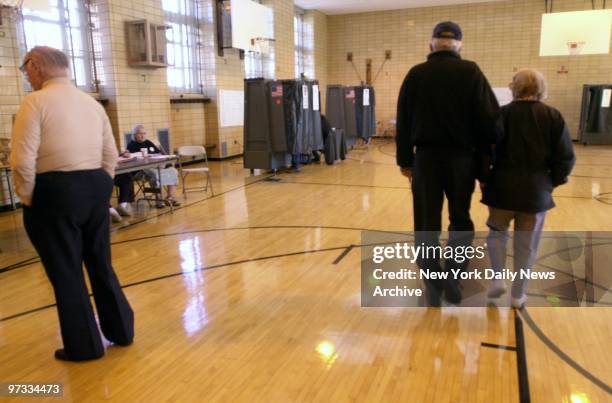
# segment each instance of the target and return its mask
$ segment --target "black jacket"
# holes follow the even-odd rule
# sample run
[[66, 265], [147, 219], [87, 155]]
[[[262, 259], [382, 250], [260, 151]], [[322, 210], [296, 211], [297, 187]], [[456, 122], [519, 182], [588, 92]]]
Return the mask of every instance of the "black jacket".
[[492, 144], [495, 138], [495, 121], [499, 108], [496, 98], [486, 78], [476, 63], [462, 59], [457, 53], [450, 51], [439, 51], [430, 54], [426, 62], [415, 66], [410, 70], [405, 78], [400, 91], [397, 108], [397, 164], [402, 167], [412, 167], [414, 158], [414, 147], [453, 149], [464, 151], [469, 150], [488, 150], [487, 145]]
[[560, 112], [553, 108], [537, 101], [515, 101], [502, 108], [497, 125], [498, 138], [493, 168], [483, 192], [483, 203], [492, 207], [527, 213], [538, 213], [554, 207], [552, 195], [553, 188], [565, 183], [575, 163], [575, 157], [568, 129]]
[[146, 148], [148, 149], [148, 153], [152, 154], [155, 153], [162, 153], [159, 149], [152, 141], [148, 140], [144, 140], [143, 142], [139, 143], [137, 141], [133, 140], [127, 145], [127, 150], [131, 153], [135, 153], [140, 152], [141, 148]]

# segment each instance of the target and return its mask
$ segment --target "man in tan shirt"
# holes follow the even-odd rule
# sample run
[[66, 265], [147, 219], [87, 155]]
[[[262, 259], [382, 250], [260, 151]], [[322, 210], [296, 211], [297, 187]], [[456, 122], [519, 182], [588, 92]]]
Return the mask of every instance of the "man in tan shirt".
[[110, 341], [118, 345], [130, 345], [133, 339], [133, 313], [111, 265], [109, 225], [109, 200], [112, 192], [114, 171], [117, 161], [117, 152], [109, 121], [103, 108], [91, 97], [77, 89], [67, 77], [69, 62], [64, 52], [48, 47], [35, 47], [26, 54], [21, 69], [26, 75], [34, 91], [25, 97], [17, 114], [13, 132], [11, 162], [15, 178], [15, 189], [23, 205], [24, 224], [29, 237], [40, 257], [55, 292], [64, 348], [56, 351], [55, 356], [59, 360], [80, 361], [98, 358], [105, 353], [85, 283], [82, 267], [85, 262], [92, 288], [103, 334]]

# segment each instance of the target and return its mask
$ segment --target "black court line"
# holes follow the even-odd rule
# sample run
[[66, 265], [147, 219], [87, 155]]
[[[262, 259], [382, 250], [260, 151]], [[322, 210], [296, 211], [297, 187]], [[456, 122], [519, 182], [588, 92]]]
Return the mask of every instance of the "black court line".
[[526, 346], [524, 338], [523, 325], [522, 321], [514, 309], [515, 332], [517, 359], [518, 382], [520, 403], [530, 403], [530, 392], [527, 366], [526, 351]]
[[346, 160], [357, 161], [355, 162], [363, 163], [379, 165], [392, 166], [397, 167], [397, 164], [380, 162], [376, 161], [366, 160], [362, 160], [354, 158], [347, 157]]
[[396, 190], [410, 190], [410, 187], [390, 186], [365, 185], [359, 184], [354, 184], [332, 183], [308, 182], [294, 181], [290, 181], [284, 180], [279, 183], [286, 184], [290, 184], [309, 185], [332, 186], [350, 187], [371, 188], [389, 189]]
[[[249, 259], [245, 259], [237, 261], [198, 268], [188, 272], [178, 272], [130, 283], [121, 286], [122, 289], [174, 277], [188, 275], [199, 272], [202, 272], [223, 267], [227, 267], [246, 263], [266, 260], [298, 255], [325, 252], [339, 250], [345, 250], [349, 248], [368, 246], [377, 245], [375, 244], [366, 244], [364, 245], [351, 245], [312, 250], [287, 253], [287, 254], [272, 255]], [[6, 321], [51, 308], [56, 306], [56, 304], [52, 304], [26, 311], [3, 318], [0, 318], [0, 322]], [[93, 293], [88, 295], [92, 297]]]
[[564, 352], [553, 342], [546, 335], [536, 324], [526, 309], [524, 308], [519, 311], [520, 315], [525, 321], [529, 327], [544, 344], [567, 364], [573, 368], [584, 377], [610, 395], [612, 395], [612, 387], [594, 375], [575, 361]]
[[[137, 221], [134, 221], [122, 226], [115, 227], [110, 230], [111, 234], [115, 233], [142, 223], [169, 213], [171, 213], [175, 210], [180, 210], [212, 199], [226, 194], [266, 180], [275, 175], [270, 175], [246, 184], [206, 198], [198, 200], [192, 203], [185, 204], [172, 210], [169, 209], [166, 211], [146, 217]], [[12, 270], [38, 262], [41, 259], [37, 256], [18, 262], [14, 263], [6, 267], [0, 268], [0, 274], [4, 272]], [[29, 263], [29, 261], [35, 259], [35, 261]]]
[[[6, 321], [38, 312], [51, 308], [55, 307], [57, 305], [55, 304], [49, 304], [51, 305], [47, 305], [19, 313], [3, 318], [0, 318], [0, 322]], [[91, 293], [89, 296], [92, 297]]]
[[[284, 180], [278, 183], [287, 184], [309, 185], [332, 186], [352, 187], [373, 188], [389, 189], [400, 190], [398, 189], [406, 190], [410, 190], [410, 187], [400, 187], [368, 185], [353, 184], [331, 183], [309, 182], [304, 182], [290, 181]], [[592, 200], [594, 197], [578, 196], [553, 195], [556, 198], [580, 199], [587, 200]], [[477, 195], [481, 194], [481, 192], [476, 191], [472, 193]]]
[[[612, 177], [586, 176], [588, 175], [570, 175], [570, 177], [588, 178], [597, 179], [612, 179]], [[383, 147], [388, 145], [391, 143], [385, 143], [387, 144], [382, 144], [377, 147], [377, 149], [381, 154], [392, 157], [396, 155], [389, 152], [386, 152], [382, 150]], [[555, 197], [567, 198], [586, 199], [590, 199], [593, 197], [569, 196], [564, 196], [556, 195]], [[581, 165], [586, 166], [600, 166], [600, 164], [580, 164], [576, 164], [577, 167]], [[369, 162], [367, 163], [371, 163], [383, 165], [396, 165], [394, 164], [383, 163], [375, 162]], [[605, 164], [601, 164], [603, 166], [610, 166]], [[607, 204], [612, 204], [612, 203], [601, 202]], [[359, 161], [362, 162], [367, 162], [365, 161]], [[355, 160], [358, 161], [360, 160]]]
[[334, 261], [333, 264], [336, 265], [340, 263], [343, 259], [345, 257], [350, 253], [354, 246], [354, 245], [350, 244]]
[[496, 349], [506, 350], [516, 352], [517, 350], [517, 348], [512, 346], [502, 345], [497, 344], [493, 343], [482, 342], [481, 345], [483, 347], [491, 348]]
[[[282, 226], [260, 226], [242, 227], [220, 228], [213, 228], [197, 230], [185, 231], [170, 233], [153, 235], [112, 242], [111, 246], [146, 240], [148, 240], [173, 236], [188, 235], [197, 233], [218, 232], [222, 231], [245, 230], [276, 229], [321, 229], [336, 230], [359, 231], [365, 231], [397, 235], [408, 236], [409, 232], [404, 232], [372, 229], [351, 227], [331, 226], [324, 226], [287, 225]], [[0, 274], [29, 266], [34, 264], [40, 262], [39, 257], [34, 257], [0, 269]]]
[[[551, 297], [557, 298], [561, 300], [576, 302], [578, 302], [574, 299], [557, 295], [549, 294], [540, 294], [528, 292], [527, 294], [528, 296], [544, 298], [545, 299]], [[582, 300], [590, 304], [593, 304], [605, 306], [612, 306], [612, 302], [600, 301], [596, 301], [587, 298]]]
[[182, 205], [173, 209], [169, 209], [160, 213], [145, 217], [144, 219], [138, 221], [127, 223], [129, 224], [110, 229], [112, 233], [118, 232], [136, 225], [159, 217], [165, 215], [172, 213], [177, 210], [180, 210], [204, 202], [220, 197], [228, 193], [236, 191], [258, 183], [266, 180], [274, 175], [275, 174], [268, 175], [261, 178], [245, 184], [225, 191], [214, 195], [213, 196], [204, 198], [191, 203]]
[[569, 177], [583, 178], [596, 179], [612, 179], [612, 176], [600, 176], [582, 175], [569, 175]]
[[589, 163], [576, 163], [575, 166], [599, 166], [610, 167], [610, 164], [608, 163], [597, 164]]
[[[133, 287], [138, 285], [150, 283], [161, 280], [176, 277], [188, 275], [224, 267], [228, 267], [246, 263], [261, 261], [299, 255], [334, 251], [347, 249], [347, 246], [336, 247], [294, 252], [276, 255], [272, 255], [249, 259], [245, 259], [237, 261], [208, 266], [197, 268], [191, 271], [186, 272], [182, 271], [168, 274], [127, 284], [121, 286], [122, 289]], [[6, 321], [51, 308], [56, 306], [56, 304], [51, 304], [9, 316], [4, 318], [0, 318], [0, 322]], [[91, 298], [92, 294], [89, 295]]]
[[0, 274], [4, 272], [10, 271], [36, 263], [40, 260], [38, 256], [34, 256], [34, 257], [29, 258], [9, 265], [2, 268], [0, 268]]
[[[337, 250], [345, 250], [350, 247], [363, 247], [369, 245], [350, 245], [345, 246], [314, 250], [310, 250], [277, 255], [266, 256], [257, 258], [243, 260], [199, 268], [188, 272], [178, 272], [130, 283], [122, 286], [123, 289], [143, 284], [151, 283], [157, 281], [169, 278], [193, 274], [218, 268], [232, 266], [252, 262], [298, 255], [332, 251]], [[521, 403], [530, 401], [524, 337], [522, 322], [515, 311], [515, 336], [517, 343], [517, 367], [519, 378], [519, 391], [521, 398]], [[592, 375], [585, 369], [581, 367], [566, 354], [555, 345], [551, 343], [546, 345], [584, 376], [611, 394], [611, 387]], [[56, 306], [55, 304], [51, 304], [9, 316], [10, 317], [0, 318], [0, 322], [11, 320], [48, 309]], [[528, 324], [533, 329], [539, 329], [529, 316]], [[538, 336], [550, 341], [540, 330]], [[526, 311], [521, 312], [528, 315]]]
[[389, 156], [395, 158], [396, 156], [396, 155], [390, 152], [387, 152], [383, 151], [383, 147], [384, 147], [389, 145], [393, 143], [390, 141], [388, 142], [384, 142], [384, 143], [377, 146], [377, 149], [381, 154]]

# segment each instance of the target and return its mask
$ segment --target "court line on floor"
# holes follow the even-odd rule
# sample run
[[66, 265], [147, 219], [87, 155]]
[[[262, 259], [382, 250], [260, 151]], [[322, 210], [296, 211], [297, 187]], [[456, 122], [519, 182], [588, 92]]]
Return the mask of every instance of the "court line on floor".
[[[370, 188], [374, 188], [393, 189], [397, 190], [399, 189], [410, 190], [410, 187], [396, 187], [384, 186], [368, 185], [354, 184], [332, 183], [308, 182], [289, 181], [287, 180], [283, 180], [276, 183], [283, 184], [296, 184], [300, 185], [302, 184], [309, 185], [332, 186], [357, 187]], [[560, 198], [579, 199], [590, 200], [594, 199], [593, 197], [579, 196], [553, 195], [554, 198]], [[481, 195], [481, 192], [476, 191], [472, 193], [476, 195]]]
[[236, 191], [261, 182], [267, 179], [276, 175], [277, 174], [271, 174], [245, 184], [205, 198], [203, 199], [197, 200], [191, 203], [183, 205], [173, 209], [169, 209], [160, 213], [145, 217], [144, 219], [138, 221], [127, 223], [129, 224], [110, 229], [111, 233], [115, 233], [153, 219], [165, 215], [172, 213], [177, 210], [181, 210], [185, 208], [191, 207], [197, 204], [223, 196], [228, 193]]
[[[186, 204], [176, 208], [173, 210], [169, 209], [158, 214], [151, 215], [137, 221], [131, 222], [126, 225], [115, 227], [110, 230], [111, 234], [119, 232], [123, 230], [159, 217], [166, 214], [171, 213], [175, 210], [180, 210], [211, 199], [222, 196], [226, 194], [266, 180], [267, 179], [275, 175], [273, 173], [272, 175], [268, 175], [252, 182], [230, 189], [218, 194]], [[17, 262], [4, 267], [0, 268], [0, 274], [9, 271], [35, 263], [36, 263], [41, 259], [37, 256]], [[27, 262], [34, 259], [37, 260], [33, 262]]]
[[[398, 167], [397, 164], [377, 161], [371, 160], [362, 160], [355, 158], [351, 158], [347, 157], [346, 160], [349, 160], [361, 163], [375, 164], [376, 165], [391, 166]], [[581, 178], [596, 179], [611, 179], [612, 181], [612, 176], [601, 176], [581, 175], [577, 175], [571, 174], [573, 175], [569, 175], [569, 177]]]
[[[283, 180], [283, 181], [277, 183], [288, 184], [303, 184], [310, 185], [333, 186], [358, 187], [397, 189], [405, 189], [409, 191], [410, 187], [391, 187], [370, 185], [348, 184], [319, 183], [315, 182], [300, 182]], [[275, 173], [241, 186], [234, 188], [228, 190], [210, 197], [198, 200], [192, 203], [181, 206], [174, 210], [180, 210], [206, 201], [246, 187], [251, 185], [262, 182], [276, 175]], [[129, 224], [111, 229], [111, 233], [117, 233], [123, 230], [159, 217], [173, 212], [171, 209], [158, 214], [152, 215], [138, 221], [130, 222]], [[0, 268], [0, 274], [9, 271], [30, 265], [39, 261], [37, 256]], [[558, 195], [554, 197], [562, 198], [593, 199], [593, 197], [571, 196], [566, 196]], [[607, 193], [602, 193], [594, 197], [594, 199], [604, 204], [611, 204], [596, 198], [600, 195], [604, 195]], [[28, 262], [28, 260], [37, 259], [36, 261]], [[475, 192], [475, 194], [480, 194], [479, 192]]]
[[351, 251], [354, 247], [354, 246], [355, 245], [351, 244], [336, 258], [332, 264], [336, 265], [340, 263]]
[[[377, 150], [382, 154], [391, 157], [395, 158], [397, 156], [389, 152], [385, 152], [382, 148], [392, 143], [389, 142], [387, 143], [381, 144], [377, 146]], [[590, 178], [595, 179], [612, 179], [612, 176], [601, 177], [597, 176], [577, 175], [570, 175], [570, 177]], [[607, 164], [587, 164], [589, 163], [583, 164], [578, 163], [574, 166], [610, 166]], [[377, 161], [362, 161], [354, 159], [353, 160], [361, 162], [365, 162], [383, 165], [396, 165], [396, 164], [376, 162]]]
[[[573, 302], [577, 302], [577, 300], [570, 298], [553, 294], [541, 294], [528, 292], [527, 295], [529, 296], [547, 299], [552, 297], [553, 298], [557, 298], [561, 300], [569, 301]], [[592, 304], [602, 305], [603, 307], [608, 306], [612, 306], [612, 302], [602, 301], [596, 301], [588, 299], [585, 299], [582, 301]], [[580, 306], [576, 306], [574, 307], [578, 307]]]
[[[224, 267], [228, 267], [246, 263], [268, 260], [300, 255], [327, 252], [346, 249], [349, 246], [341, 246], [335, 247], [294, 252], [283, 254], [272, 255], [224, 263], [208, 266], [200, 267], [190, 271], [184, 271], [172, 273], [121, 285], [122, 289], [133, 287], [139, 285], [150, 283], [170, 278], [190, 275]], [[0, 323], [45, 310], [56, 306], [56, 304], [51, 304], [29, 310], [2, 318], [0, 318]], [[91, 297], [94, 295], [90, 293], [89, 296]]]
[[567, 364], [587, 379], [610, 395], [612, 395], [612, 387], [594, 375], [575, 361], [552, 341], [541, 329], [535, 322], [528, 312], [526, 308], [522, 308], [519, 312], [520, 315], [525, 321], [529, 327], [536, 335], [547, 347]]
[[511, 351], [516, 352], [517, 348], [513, 346], [502, 345], [494, 343], [483, 342], [482, 341], [480, 346], [494, 349], [498, 349]]
[[523, 324], [521, 319], [514, 308], [513, 310], [515, 326], [515, 333], [517, 360], [518, 381], [520, 401], [522, 403], [528, 403], [531, 401], [530, 396], [529, 379], [528, 374], [526, 354], [526, 346], [523, 329]]
[[410, 190], [410, 187], [392, 186], [365, 185], [361, 184], [355, 184], [333, 183], [307, 182], [294, 181], [283, 180], [276, 183], [283, 184], [289, 184], [310, 185], [333, 186], [353, 187], [370, 188], [376, 188], [398, 190]]
[[[153, 235], [112, 242], [111, 246], [133, 242], [167, 237], [193, 234], [198, 233], [218, 232], [223, 231], [246, 230], [279, 229], [317, 229], [336, 230], [359, 231], [364, 231], [406, 236], [410, 232], [404, 232], [372, 229], [351, 227], [331, 226], [320, 226], [314, 225], [310, 226], [302, 225], [282, 225], [280, 226], [261, 226], [241, 227], [219, 228], [212, 228], [177, 232]], [[0, 274], [22, 268], [40, 262], [39, 257], [35, 257], [0, 269]], [[21, 266], [12, 267], [18, 264]]]
[[[123, 289], [150, 283], [170, 278], [194, 274], [200, 272], [247, 263], [253, 262], [306, 254], [310, 254], [340, 250], [345, 250], [351, 246], [360, 248], [368, 245], [348, 245], [343, 246], [313, 250], [301, 251], [284, 254], [265, 256], [251, 259], [247, 259], [204, 267], [187, 272], [182, 271], [126, 284], [120, 287]], [[522, 332], [522, 322], [515, 311], [515, 333], [518, 322], [521, 329], [520, 333], [516, 333], [518, 361], [523, 360], [524, 364], [518, 364], [519, 380], [519, 387], [521, 398], [529, 398], [529, 386], [527, 377], [526, 358], [520, 358], [521, 354], [525, 356], [524, 336]], [[551, 342], [549, 343], [544, 343], [550, 348], [567, 363], [588, 379], [610, 393], [610, 387], [591, 374], [590, 372], [579, 365], [558, 347]], [[14, 319], [55, 307], [57, 304], [50, 304], [3, 318], [0, 318], [0, 323]], [[542, 340], [550, 340], [529, 317], [528, 324]], [[529, 402], [529, 400], [521, 400], [521, 402]], [[523, 313], [527, 314], [526, 309]]]

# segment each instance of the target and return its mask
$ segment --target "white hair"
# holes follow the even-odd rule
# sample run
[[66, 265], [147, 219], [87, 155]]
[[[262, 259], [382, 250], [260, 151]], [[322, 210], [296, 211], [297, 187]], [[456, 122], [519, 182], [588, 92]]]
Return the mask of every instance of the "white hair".
[[512, 91], [514, 99], [518, 99], [531, 98], [539, 101], [547, 97], [547, 83], [543, 74], [537, 70], [531, 69], [522, 69], [514, 75], [510, 88]]
[[462, 43], [461, 41], [450, 38], [432, 38], [431, 46], [433, 51], [448, 50], [454, 51], [458, 53], [461, 49]]
[[50, 78], [64, 76], [68, 76], [69, 60], [65, 53], [60, 50], [47, 46], [37, 46], [30, 49], [23, 60], [33, 59], [44, 74]]
[[141, 129], [145, 129], [145, 126], [142, 124], [138, 124], [134, 126], [132, 130], [132, 135], [135, 136]]

